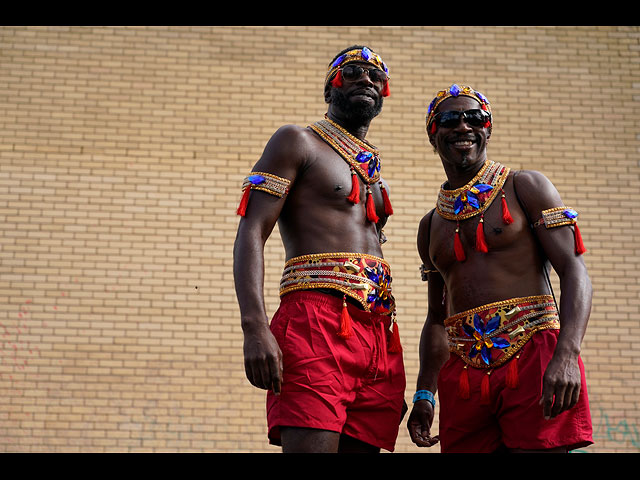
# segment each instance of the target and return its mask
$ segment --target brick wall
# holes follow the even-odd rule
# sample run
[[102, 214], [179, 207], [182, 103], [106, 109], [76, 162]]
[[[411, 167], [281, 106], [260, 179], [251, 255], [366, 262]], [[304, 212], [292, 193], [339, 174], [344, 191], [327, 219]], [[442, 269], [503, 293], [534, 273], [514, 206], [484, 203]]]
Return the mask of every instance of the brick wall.
[[[211, 452], [278, 452], [265, 441], [264, 394], [249, 385], [243, 371], [242, 339], [232, 279], [232, 246], [238, 221], [235, 212], [242, 178], [257, 160], [268, 138], [282, 123], [309, 124], [326, 113], [321, 87], [326, 65], [336, 52], [354, 43], [368, 43], [390, 65], [392, 93], [368, 138], [382, 149], [396, 213], [384, 231], [390, 239], [383, 250], [393, 269], [408, 380], [407, 402], [411, 396], [417, 370], [417, 342], [425, 314], [427, 286], [419, 280], [415, 240], [418, 221], [433, 204], [444, 173], [424, 134], [424, 112], [435, 91], [455, 82], [474, 86], [490, 97], [496, 122], [489, 147], [490, 157], [514, 168], [536, 169], [550, 176], [568, 204], [580, 210], [582, 232], [589, 250], [586, 259], [595, 289], [593, 312], [583, 346], [596, 441], [586, 452], [637, 452], [640, 382], [636, 365], [640, 354], [637, 224], [631, 215], [640, 197], [638, 150], [640, 80], [638, 27], [239, 27], [0, 27], [0, 452], [206, 451]], [[266, 294], [269, 313], [275, 311], [283, 253], [277, 230], [267, 244]], [[397, 451], [433, 453], [413, 447], [402, 425]]]

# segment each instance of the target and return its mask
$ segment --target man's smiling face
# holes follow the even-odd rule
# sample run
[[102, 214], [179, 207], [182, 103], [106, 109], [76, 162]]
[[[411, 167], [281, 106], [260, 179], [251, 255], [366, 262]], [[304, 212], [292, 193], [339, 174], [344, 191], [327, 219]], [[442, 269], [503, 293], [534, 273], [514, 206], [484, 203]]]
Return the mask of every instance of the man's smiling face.
[[[490, 129], [483, 126], [473, 126], [463, 118], [454, 125], [449, 127], [438, 126], [435, 133], [429, 133], [429, 140], [436, 149], [443, 161], [459, 168], [466, 168], [478, 163], [483, 163], [486, 159], [486, 151], [487, 141], [490, 136]], [[438, 107], [437, 112], [454, 111], [464, 111], [476, 109], [480, 109], [480, 104], [472, 98], [465, 96], [447, 98]]]

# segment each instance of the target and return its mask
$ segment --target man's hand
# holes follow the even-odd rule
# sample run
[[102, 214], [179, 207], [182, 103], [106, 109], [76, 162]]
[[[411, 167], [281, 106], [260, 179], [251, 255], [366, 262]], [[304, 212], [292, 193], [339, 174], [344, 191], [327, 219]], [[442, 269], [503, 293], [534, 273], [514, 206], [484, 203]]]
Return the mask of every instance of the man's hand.
[[430, 402], [426, 400], [420, 400], [414, 404], [413, 408], [409, 417], [407, 425], [411, 439], [419, 447], [431, 447], [439, 442], [439, 436], [431, 436], [430, 431], [434, 415], [434, 409]]
[[539, 403], [543, 408], [543, 414], [545, 419], [553, 418], [576, 405], [579, 398], [581, 387], [581, 373], [579, 368], [577, 356], [566, 358], [558, 355], [554, 355], [548, 365], [543, 378], [543, 386], [542, 395]]
[[279, 395], [281, 391], [282, 377], [283, 373], [282, 356], [281, 351], [275, 339], [268, 326], [260, 327], [256, 331], [244, 332], [244, 349], [245, 369], [246, 375], [250, 383], [256, 387], [267, 390], [272, 389], [275, 395]]

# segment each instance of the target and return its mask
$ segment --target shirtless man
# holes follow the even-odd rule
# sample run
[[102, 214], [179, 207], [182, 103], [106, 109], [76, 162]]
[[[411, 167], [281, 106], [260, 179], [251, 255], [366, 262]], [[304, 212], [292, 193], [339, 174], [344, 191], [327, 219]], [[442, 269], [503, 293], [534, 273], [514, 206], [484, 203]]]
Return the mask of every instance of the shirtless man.
[[[329, 65], [324, 92], [328, 110], [325, 118], [306, 128], [283, 126], [273, 135], [243, 186], [244, 193], [238, 212], [241, 216], [234, 249], [234, 275], [244, 337], [245, 370], [251, 384], [267, 391], [267, 415], [270, 443], [282, 445], [283, 452], [379, 452], [381, 448], [393, 451], [404, 406], [405, 376], [396, 323], [389, 266], [382, 258], [383, 227], [392, 211], [387, 186], [380, 177], [380, 151], [364, 139], [371, 121], [381, 110], [384, 96], [389, 95], [388, 70], [381, 58], [367, 47], [353, 46], [338, 54]], [[285, 250], [286, 261], [280, 288], [281, 305], [269, 325], [263, 301], [264, 245], [277, 221]]]
[[[428, 312], [420, 343], [420, 369], [408, 429], [415, 445], [431, 447], [440, 441], [442, 452], [467, 452], [566, 451], [592, 443], [591, 424], [583, 366], [579, 354], [591, 309], [592, 287], [581, 254], [585, 251], [576, 221], [577, 213], [564, 205], [554, 185], [542, 174], [532, 171], [514, 171], [487, 158], [487, 144], [492, 132], [491, 106], [483, 95], [469, 87], [454, 85], [438, 93], [428, 109], [427, 136], [441, 158], [447, 179], [440, 190], [436, 205], [419, 223], [418, 248], [423, 265], [423, 279], [428, 281]], [[557, 306], [547, 275], [549, 263], [559, 275], [562, 296]], [[440, 403], [439, 436], [431, 435], [436, 388]]]

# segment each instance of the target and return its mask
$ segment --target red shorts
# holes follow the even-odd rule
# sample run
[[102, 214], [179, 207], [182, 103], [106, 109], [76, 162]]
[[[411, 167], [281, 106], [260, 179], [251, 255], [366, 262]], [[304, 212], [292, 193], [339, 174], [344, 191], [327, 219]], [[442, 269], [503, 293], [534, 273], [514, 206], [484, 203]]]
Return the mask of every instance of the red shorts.
[[353, 305], [348, 305], [354, 334], [346, 340], [337, 335], [343, 303], [341, 298], [315, 291], [298, 291], [284, 295], [279, 308], [271, 322], [271, 329], [282, 351], [284, 374], [281, 395], [275, 396], [270, 390], [267, 395], [267, 415], [270, 443], [280, 444], [279, 426], [312, 428], [339, 432], [371, 445], [390, 451], [394, 449], [404, 405], [405, 377], [402, 353], [391, 353], [386, 350], [390, 317], [366, 312]]
[[545, 420], [539, 403], [542, 393], [542, 378], [554, 351], [559, 330], [544, 330], [534, 334], [524, 346], [518, 360], [519, 384], [516, 388], [509, 388], [505, 384], [509, 363], [493, 370], [490, 376], [490, 404], [481, 404], [481, 383], [488, 370], [468, 367], [470, 394], [468, 399], [459, 398], [458, 391], [460, 375], [465, 364], [457, 355], [452, 355], [441, 371], [438, 382], [438, 392], [440, 404], [439, 424], [441, 448], [442, 453], [492, 453], [503, 446], [510, 449], [540, 450], [566, 446], [571, 450], [592, 444], [592, 426], [587, 394], [584, 367], [580, 359], [582, 388], [578, 404], [571, 409], [550, 420]]

